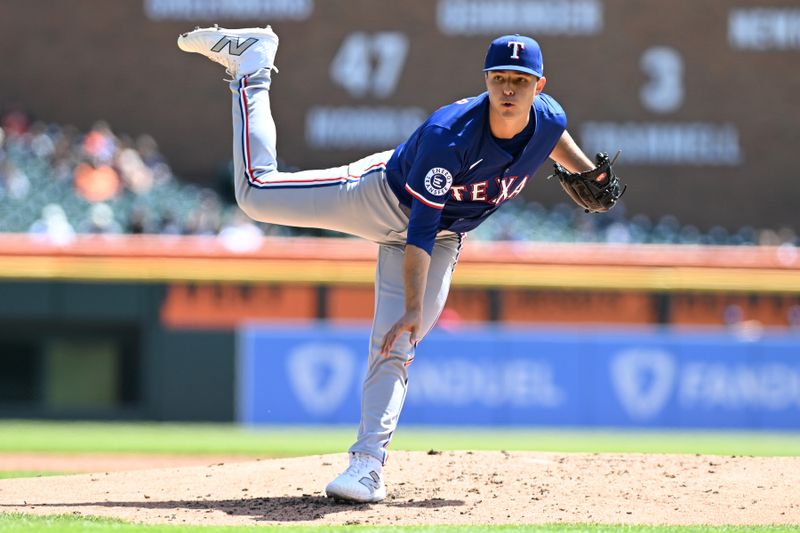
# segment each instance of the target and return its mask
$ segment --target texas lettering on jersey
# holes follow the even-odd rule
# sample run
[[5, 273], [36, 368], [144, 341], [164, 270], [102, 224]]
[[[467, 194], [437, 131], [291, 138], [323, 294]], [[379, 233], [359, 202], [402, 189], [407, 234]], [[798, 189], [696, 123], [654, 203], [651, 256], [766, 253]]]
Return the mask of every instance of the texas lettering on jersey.
[[529, 176], [517, 177], [519, 176], [513, 176], [509, 177], [499, 177], [495, 178], [498, 189], [497, 194], [490, 198], [487, 195], [487, 188], [490, 183], [488, 180], [462, 185], [455, 185], [450, 188], [451, 200], [458, 202], [466, 201], [479, 202], [485, 202], [495, 206], [512, 199], [519, 195], [522, 191], [527, 183]]

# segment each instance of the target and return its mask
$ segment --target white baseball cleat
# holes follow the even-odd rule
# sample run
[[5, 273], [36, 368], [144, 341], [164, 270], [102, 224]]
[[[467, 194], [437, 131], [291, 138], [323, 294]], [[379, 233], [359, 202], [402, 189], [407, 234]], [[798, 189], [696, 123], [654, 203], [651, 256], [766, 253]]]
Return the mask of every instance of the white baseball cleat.
[[208, 28], [197, 28], [190, 32], [179, 35], [177, 42], [179, 48], [184, 51], [202, 54], [211, 60], [224, 66], [229, 73], [236, 78], [250, 74], [262, 68], [274, 69], [274, 60], [277, 50], [279, 41], [278, 37], [269, 26], [261, 28], [226, 29], [216, 26]]
[[362, 503], [372, 503], [382, 501], [386, 496], [386, 489], [383, 481], [381, 461], [367, 454], [355, 452], [350, 454], [350, 466], [341, 474], [326, 486], [325, 490], [328, 497], [340, 500]]

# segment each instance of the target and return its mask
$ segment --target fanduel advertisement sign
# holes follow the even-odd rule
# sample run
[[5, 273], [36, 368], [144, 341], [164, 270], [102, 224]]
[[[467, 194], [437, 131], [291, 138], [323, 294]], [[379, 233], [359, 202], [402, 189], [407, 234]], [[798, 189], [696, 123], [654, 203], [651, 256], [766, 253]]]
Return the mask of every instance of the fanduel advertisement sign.
[[[625, 426], [692, 428], [800, 428], [800, 335], [768, 335], [757, 340], [745, 340], [729, 334], [650, 332], [581, 333], [570, 331], [483, 329], [456, 332], [434, 331], [418, 347], [415, 360], [409, 368], [409, 387], [402, 419], [404, 424]], [[240, 332], [238, 360], [238, 419], [244, 423], [358, 423], [360, 409], [360, 391], [366, 370], [369, 329], [317, 326], [291, 327], [249, 326]]]

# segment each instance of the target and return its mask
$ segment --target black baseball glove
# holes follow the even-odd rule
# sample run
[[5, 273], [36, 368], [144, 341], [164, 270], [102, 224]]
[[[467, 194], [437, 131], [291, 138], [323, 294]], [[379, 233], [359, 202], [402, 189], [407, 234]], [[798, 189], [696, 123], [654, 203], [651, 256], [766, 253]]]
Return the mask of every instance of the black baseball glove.
[[596, 165], [594, 169], [578, 173], [570, 172], [559, 164], [555, 163], [555, 173], [549, 177], [557, 176], [564, 191], [572, 198], [575, 203], [587, 212], [605, 212], [612, 208], [623, 194], [627, 187], [613, 171], [612, 165], [619, 155], [619, 151], [611, 162], [606, 153], [597, 153], [596, 158]]

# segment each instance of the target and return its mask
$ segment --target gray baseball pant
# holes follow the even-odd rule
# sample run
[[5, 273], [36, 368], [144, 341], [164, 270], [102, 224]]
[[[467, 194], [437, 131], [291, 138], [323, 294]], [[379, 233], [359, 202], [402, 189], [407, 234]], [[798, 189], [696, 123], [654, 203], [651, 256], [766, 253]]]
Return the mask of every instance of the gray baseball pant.
[[[407, 391], [407, 367], [415, 355], [407, 334], [402, 335], [395, 344], [388, 359], [379, 354], [383, 337], [405, 311], [403, 261], [408, 219], [387, 182], [385, 166], [393, 151], [378, 153], [341, 167], [289, 173], [277, 171], [276, 130], [270, 107], [270, 70], [263, 69], [230, 83], [232, 94], [234, 176], [237, 202], [242, 210], [254, 220], [290, 226], [319, 228], [343, 232], [375, 242], [379, 245], [375, 284], [375, 309], [370, 339], [368, 369], [362, 392], [361, 416], [357, 439], [349, 451], [367, 453], [385, 463], [387, 446], [396, 427]], [[444, 230], [437, 237], [434, 245], [423, 304], [423, 331], [427, 333], [434, 325], [445, 304], [461, 243], [461, 236]]]

